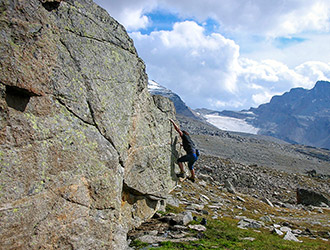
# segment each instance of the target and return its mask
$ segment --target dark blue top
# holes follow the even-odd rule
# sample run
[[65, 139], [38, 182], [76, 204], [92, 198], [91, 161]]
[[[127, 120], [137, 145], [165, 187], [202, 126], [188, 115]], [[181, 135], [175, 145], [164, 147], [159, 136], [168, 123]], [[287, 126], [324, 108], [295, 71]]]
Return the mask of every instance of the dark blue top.
[[195, 145], [191, 139], [190, 136], [184, 133], [183, 134], [181, 137], [183, 142], [183, 147], [187, 154], [195, 153]]

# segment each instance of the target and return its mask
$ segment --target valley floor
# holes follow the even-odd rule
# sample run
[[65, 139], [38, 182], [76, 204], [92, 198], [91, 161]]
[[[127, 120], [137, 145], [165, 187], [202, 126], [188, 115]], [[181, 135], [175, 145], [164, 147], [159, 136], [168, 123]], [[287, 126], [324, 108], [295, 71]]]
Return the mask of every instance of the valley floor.
[[[250, 166], [235, 163], [227, 159], [211, 156], [202, 156], [196, 167], [198, 179], [194, 184], [187, 180], [182, 183], [178, 181], [177, 186], [168, 198], [166, 211], [158, 212], [154, 218], [146, 222], [139, 228], [131, 231], [129, 235], [132, 249], [147, 249], [151, 248], [160, 249], [329, 249], [330, 243], [330, 206], [321, 207], [296, 205], [295, 192], [286, 186], [279, 185], [279, 190], [260, 185], [268, 179], [274, 180], [282, 175], [284, 183], [296, 179], [302, 182], [310, 183], [320, 190], [330, 186], [329, 180], [320, 180], [310, 177], [297, 174], [287, 175], [281, 172], [275, 171], [266, 172], [266, 169], [258, 168], [259, 176], [254, 175], [248, 177], [259, 181], [255, 183], [237, 185], [233, 179], [234, 174], [240, 179], [244, 171], [251, 172]], [[220, 178], [221, 174], [234, 183], [233, 185]], [[215, 175], [212, 169], [216, 169], [220, 174]], [[255, 192], [256, 188], [260, 188], [259, 192]], [[209, 165], [204, 168], [205, 164]]]

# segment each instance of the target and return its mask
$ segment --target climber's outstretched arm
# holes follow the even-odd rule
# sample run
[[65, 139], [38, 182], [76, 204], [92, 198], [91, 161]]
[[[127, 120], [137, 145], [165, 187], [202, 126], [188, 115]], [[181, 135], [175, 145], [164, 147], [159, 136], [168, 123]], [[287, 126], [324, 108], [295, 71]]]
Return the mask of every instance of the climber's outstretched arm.
[[173, 125], [176, 131], [179, 133], [180, 137], [182, 137], [183, 133], [180, 129], [175, 123], [172, 119], [169, 119], [170, 121]]

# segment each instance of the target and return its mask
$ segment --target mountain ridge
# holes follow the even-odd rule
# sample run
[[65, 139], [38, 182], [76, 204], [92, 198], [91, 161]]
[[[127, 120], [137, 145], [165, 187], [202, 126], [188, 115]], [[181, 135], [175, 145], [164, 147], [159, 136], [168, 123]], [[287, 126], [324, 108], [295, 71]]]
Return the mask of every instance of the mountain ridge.
[[[256, 126], [261, 128], [260, 134], [271, 135], [292, 143], [301, 144], [330, 149], [330, 135], [329, 131], [330, 123], [330, 82], [322, 81], [318, 81], [312, 89], [308, 90], [301, 88], [292, 89], [291, 91], [280, 96], [276, 96], [267, 104], [260, 105], [257, 109], [250, 109], [250, 111], [256, 114], [256, 118], [251, 120], [251, 123]], [[271, 129], [267, 128], [268, 125], [275, 126]]]
[[272, 136], [294, 144], [300, 144], [322, 148], [330, 149], [330, 133], [329, 129], [330, 125], [330, 82], [324, 81], [318, 81], [313, 88], [309, 90], [301, 88], [294, 88], [282, 95], [273, 96], [269, 103], [262, 104], [258, 107], [240, 111], [217, 111], [201, 109], [195, 110], [205, 115], [215, 114], [219, 116], [219, 120], [222, 117], [230, 117], [243, 120], [257, 129], [259, 129], [258, 134]]

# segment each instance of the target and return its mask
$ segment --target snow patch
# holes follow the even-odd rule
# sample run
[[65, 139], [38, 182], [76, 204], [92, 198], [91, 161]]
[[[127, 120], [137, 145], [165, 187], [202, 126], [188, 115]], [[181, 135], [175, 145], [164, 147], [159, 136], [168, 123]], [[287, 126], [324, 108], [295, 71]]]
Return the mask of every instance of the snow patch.
[[210, 123], [220, 129], [223, 130], [235, 132], [240, 132], [244, 133], [257, 134], [259, 130], [259, 128], [254, 127], [246, 122], [245, 120], [236, 118], [222, 116], [216, 115], [205, 115], [205, 117], [209, 123]]
[[148, 89], [151, 90], [159, 90], [163, 89], [158, 83], [152, 80], [149, 80], [148, 83]]
[[241, 111], [240, 113], [244, 114], [249, 115], [255, 116], [255, 114], [251, 111]]

